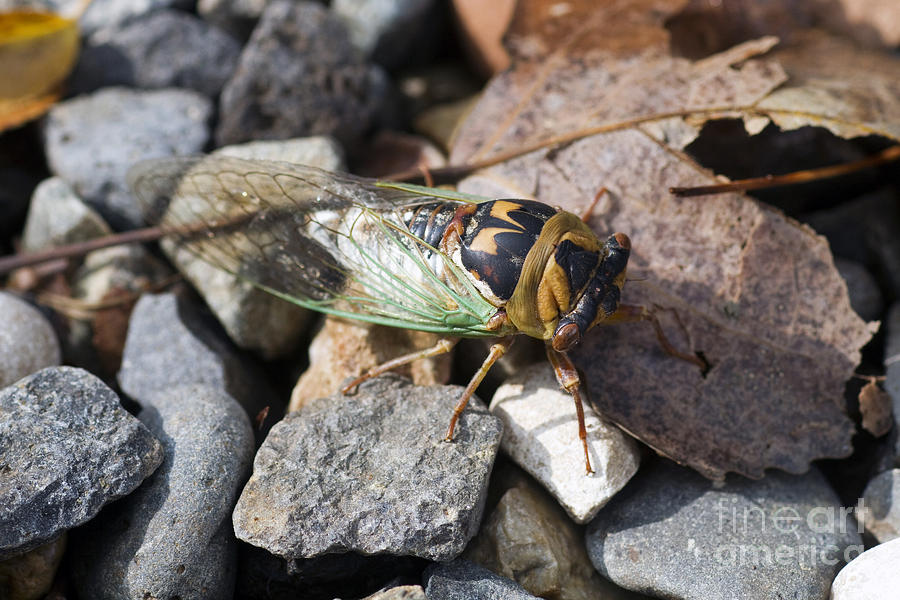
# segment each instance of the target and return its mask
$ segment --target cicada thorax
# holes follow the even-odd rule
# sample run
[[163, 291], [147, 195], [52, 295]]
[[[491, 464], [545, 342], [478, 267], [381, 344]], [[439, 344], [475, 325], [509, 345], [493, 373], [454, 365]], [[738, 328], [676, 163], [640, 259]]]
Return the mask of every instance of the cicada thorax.
[[508, 318], [518, 331], [540, 339], [551, 340], [557, 350], [568, 349], [590, 326], [616, 312], [624, 279], [629, 247], [627, 237], [619, 233], [602, 243], [585, 223], [575, 215], [535, 201], [503, 199], [468, 205], [440, 202], [420, 205], [404, 219], [411, 233], [460, 265], [484, 297], [499, 308], [504, 308]]

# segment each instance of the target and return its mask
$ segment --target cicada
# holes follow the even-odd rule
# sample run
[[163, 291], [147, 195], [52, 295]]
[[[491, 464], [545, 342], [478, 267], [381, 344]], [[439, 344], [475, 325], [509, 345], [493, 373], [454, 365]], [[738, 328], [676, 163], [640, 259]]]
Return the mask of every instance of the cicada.
[[375, 368], [350, 385], [405, 363], [447, 352], [460, 337], [492, 337], [499, 338], [461, 396], [450, 419], [446, 439], [452, 439], [457, 420], [482, 379], [519, 333], [543, 340], [560, 385], [574, 397], [587, 473], [592, 472], [588, 451], [579, 376], [568, 354], [589, 330], [601, 323], [652, 318], [649, 311], [620, 303], [630, 249], [629, 236], [616, 232], [602, 241], [580, 217], [532, 199], [491, 199], [440, 189], [365, 179], [294, 164], [223, 157], [193, 157], [155, 160], [139, 164], [130, 175], [131, 186], [154, 219], [169, 232], [169, 239], [212, 265], [285, 300], [322, 313], [384, 325], [434, 332], [447, 336], [433, 348], [404, 356]]

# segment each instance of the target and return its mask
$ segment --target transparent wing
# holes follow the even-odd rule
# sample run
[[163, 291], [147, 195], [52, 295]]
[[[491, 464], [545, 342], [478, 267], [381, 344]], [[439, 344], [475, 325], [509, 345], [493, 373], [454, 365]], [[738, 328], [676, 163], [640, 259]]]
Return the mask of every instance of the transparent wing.
[[437, 200], [466, 203], [484, 199], [418, 186], [387, 184], [288, 163], [213, 156], [160, 159], [137, 164], [128, 177], [148, 219], [173, 231], [166, 242], [286, 300], [311, 309], [365, 321], [460, 336], [496, 336], [484, 326], [496, 309], [483, 297], [451, 259], [412, 235], [405, 224], [415, 206]]

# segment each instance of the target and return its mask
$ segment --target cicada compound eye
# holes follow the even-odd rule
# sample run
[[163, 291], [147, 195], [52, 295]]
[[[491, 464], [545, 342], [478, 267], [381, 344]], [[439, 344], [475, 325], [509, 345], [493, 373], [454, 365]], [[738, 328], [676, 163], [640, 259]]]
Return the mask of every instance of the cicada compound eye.
[[581, 338], [581, 333], [575, 322], [561, 322], [553, 334], [552, 341], [552, 346], [556, 351], [563, 352], [569, 350], [580, 342]]

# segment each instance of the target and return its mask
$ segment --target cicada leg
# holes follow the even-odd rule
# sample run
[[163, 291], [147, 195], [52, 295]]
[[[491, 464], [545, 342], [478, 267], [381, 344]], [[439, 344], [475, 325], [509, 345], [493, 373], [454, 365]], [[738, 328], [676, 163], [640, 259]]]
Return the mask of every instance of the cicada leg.
[[585, 223], [589, 222], [593, 214], [593, 212], [603, 195], [609, 191], [606, 187], [602, 187], [597, 193], [591, 203], [583, 212], [581, 216], [581, 220]]
[[393, 359], [372, 368], [346, 385], [341, 391], [345, 394], [367, 380], [394, 369], [421, 359], [429, 358], [447, 353], [456, 345], [459, 339], [441, 339], [435, 346], [407, 354]]
[[702, 359], [694, 354], [681, 352], [668, 340], [655, 313], [645, 306], [620, 304], [615, 313], [603, 320], [601, 324], [611, 324], [631, 322], [648, 321], [652, 324], [661, 348], [669, 355], [696, 365], [705, 372], [709, 369], [709, 365]]
[[591, 466], [587, 441], [587, 435], [584, 416], [583, 403], [580, 392], [581, 381], [576, 368], [566, 353], [555, 350], [548, 342], [546, 349], [548, 358], [552, 365], [559, 385], [573, 396], [575, 404], [579, 430], [579, 437], [583, 446], [585, 461], [586, 473], [591, 475], [594, 471]]
[[514, 340], [514, 336], [507, 336], [502, 338], [492, 345], [488, 355], [479, 369], [473, 376], [456, 405], [445, 437], [445, 441], [451, 441], [453, 437], [454, 431], [459, 418], [477, 388], [495, 362], [503, 356], [512, 344]]

